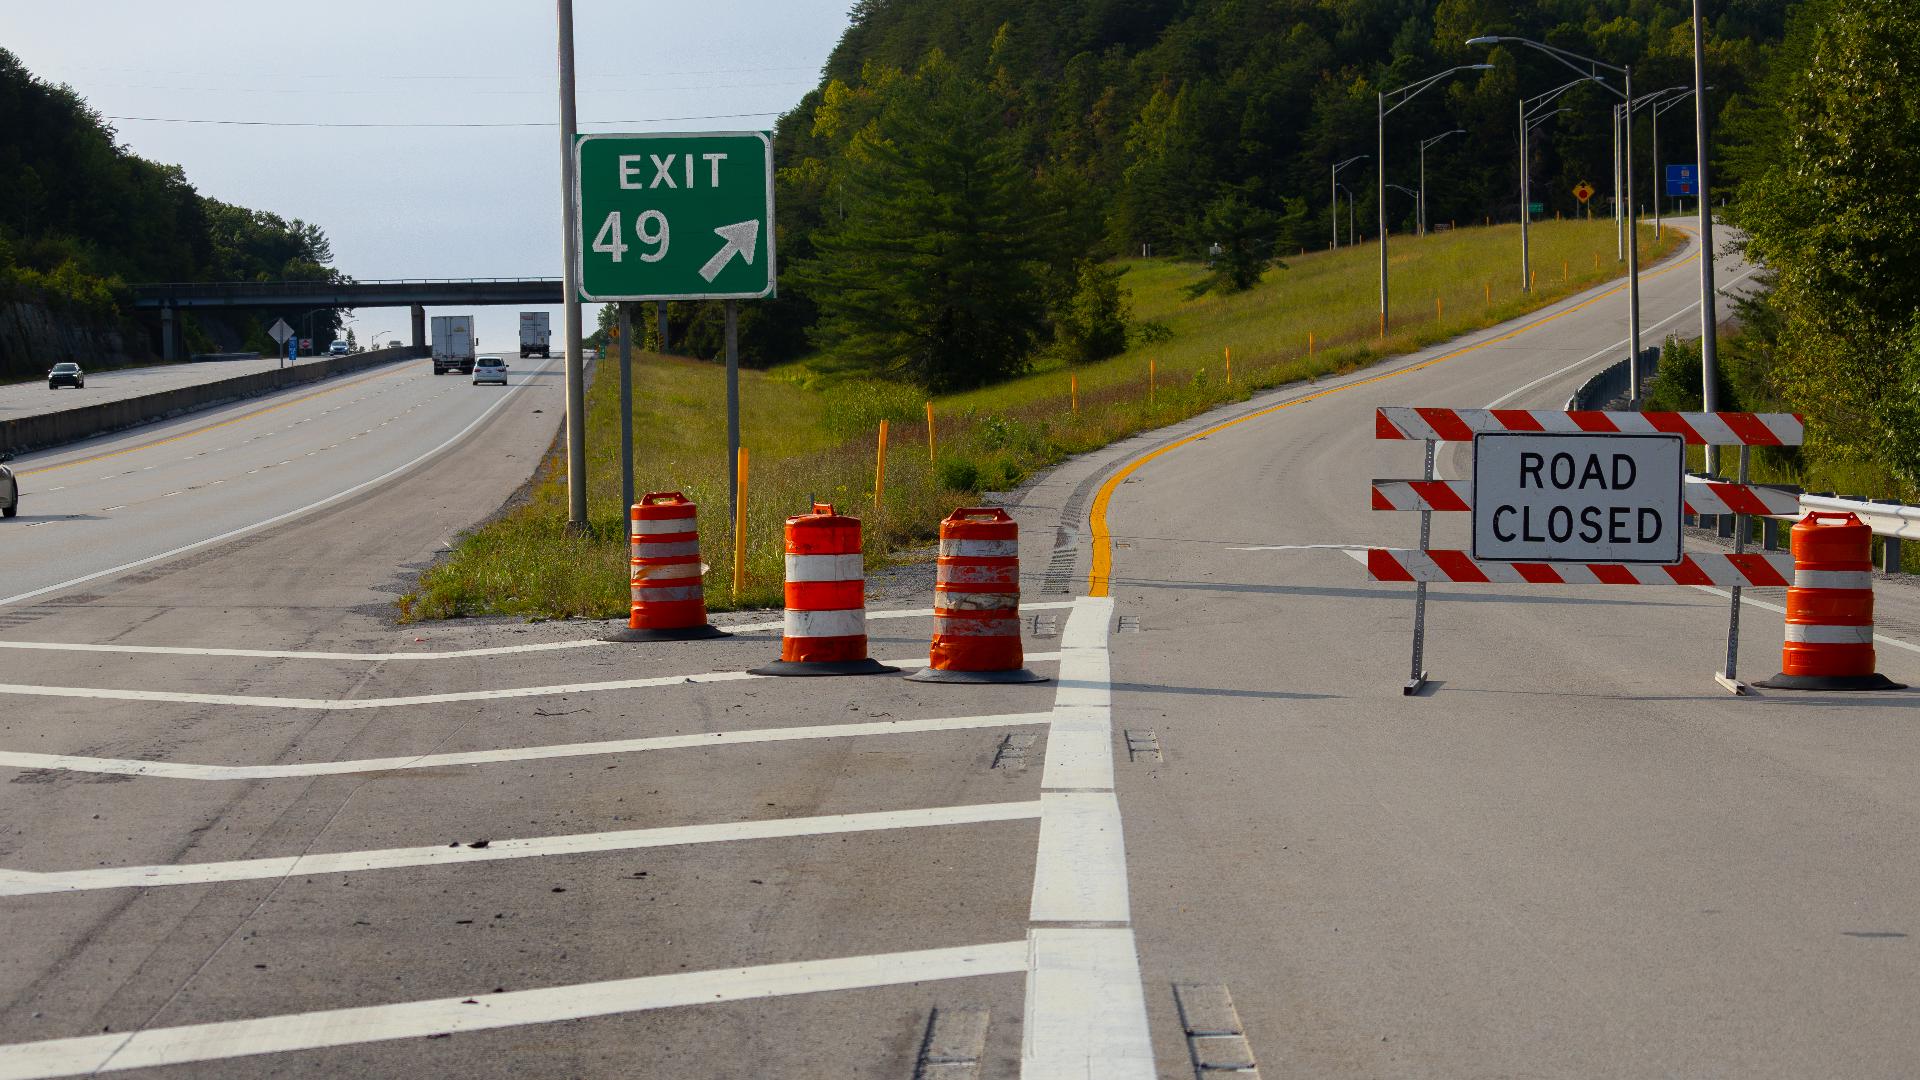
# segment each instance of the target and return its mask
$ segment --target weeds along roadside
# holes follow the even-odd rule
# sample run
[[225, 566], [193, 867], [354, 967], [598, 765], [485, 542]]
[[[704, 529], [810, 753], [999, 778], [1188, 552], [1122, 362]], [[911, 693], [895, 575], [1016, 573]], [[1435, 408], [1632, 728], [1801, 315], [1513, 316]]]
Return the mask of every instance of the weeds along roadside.
[[[741, 373], [743, 442], [748, 449], [746, 584], [732, 595], [732, 531], [726, 516], [724, 373], [719, 365], [684, 358], [635, 354], [636, 491], [679, 490], [699, 505], [706, 599], [713, 610], [780, 606], [784, 565], [783, 520], [819, 500], [863, 519], [868, 567], [923, 556], [941, 517], [989, 492], [1009, 490], [1035, 470], [1275, 386], [1340, 374], [1515, 317], [1619, 275], [1611, 222], [1537, 222], [1532, 237], [1537, 287], [1529, 294], [1517, 287], [1518, 226], [1471, 229], [1393, 241], [1396, 316], [1383, 339], [1377, 327], [1377, 251], [1368, 246], [1292, 259], [1248, 293], [1188, 300], [1183, 289], [1205, 272], [1191, 263], [1133, 262], [1127, 278], [1136, 319], [1165, 324], [1172, 337], [1092, 365], [1051, 364], [1000, 385], [934, 399], [935, 453], [929, 453], [924, 397], [912, 387], [882, 382], [814, 380], [799, 366]], [[525, 501], [470, 532], [398, 602], [403, 620], [494, 614], [534, 617], [623, 618], [628, 608], [626, 513], [619, 496], [617, 376], [604, 360], [588, 396], [588, 530], [568, 533], [563, 462], [556, 454], [544, 461]], [[890, 427], [883, 505], [875, 515], [876, 428], [883, 418]], [[1649, 264], [1677, 246], [1671, 230], [1659, 244], [1644, 227], [1641, 246]]]

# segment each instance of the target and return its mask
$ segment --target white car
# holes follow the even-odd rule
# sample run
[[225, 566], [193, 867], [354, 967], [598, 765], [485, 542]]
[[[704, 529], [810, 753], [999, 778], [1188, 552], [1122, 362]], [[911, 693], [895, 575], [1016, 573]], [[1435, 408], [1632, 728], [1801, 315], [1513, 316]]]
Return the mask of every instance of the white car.
[[19, 492], [17, 480], [13, 473], [5, 464], [13, 459], [12, 453], [0, 451], [0, 517], [11, 518], [17, 516], [19, 504]]
[[484, 382], [494, 382], [504, 387], [508, 384], [507, 374], [508, 370], [503, 358], [496, 356], [480, 356], [475, 361], [472, 374], [472, 384], [478, 385]]
[[347, 341], [343, 339], [336, 339], [329, 345], [329, 355], [348, 355], [351, 351], [351, 347]]

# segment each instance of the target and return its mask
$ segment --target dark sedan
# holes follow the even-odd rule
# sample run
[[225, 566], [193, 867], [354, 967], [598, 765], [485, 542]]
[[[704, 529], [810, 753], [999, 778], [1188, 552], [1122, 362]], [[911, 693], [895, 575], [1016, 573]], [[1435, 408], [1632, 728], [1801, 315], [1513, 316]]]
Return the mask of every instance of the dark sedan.
[[48, 381], [49, 389], [55, 389], [63, 385], [69, 385], [77, 389], [84, 388], [84, 373], [77, 363], [66, 362], [55, 365], [48, 373]]

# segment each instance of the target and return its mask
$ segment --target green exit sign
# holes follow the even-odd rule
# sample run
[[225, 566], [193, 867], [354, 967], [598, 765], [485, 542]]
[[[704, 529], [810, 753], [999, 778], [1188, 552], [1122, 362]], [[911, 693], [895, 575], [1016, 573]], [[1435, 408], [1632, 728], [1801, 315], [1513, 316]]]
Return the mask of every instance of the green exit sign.
[[775, 295], [772, 158], [769, 135], [762, 132], [586, 134], [575, 137], [579, 294], [584, 301], [766, 298]]

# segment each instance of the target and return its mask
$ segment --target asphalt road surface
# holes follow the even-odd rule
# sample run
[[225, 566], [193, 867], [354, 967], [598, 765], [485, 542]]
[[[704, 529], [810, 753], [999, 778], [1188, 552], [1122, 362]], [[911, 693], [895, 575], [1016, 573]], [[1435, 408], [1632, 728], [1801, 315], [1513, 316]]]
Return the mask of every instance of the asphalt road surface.
[[[30, 501], [73, 476], [104, 487], [75, 497], [57, 519], [5, 537], [0, 616], [0, 905], [11, 940], [0, 958], [0, 1078], [136, 1069], [163, 1076], [1192, 1077], [1196, 1060], [1278, 1076], [1896, 1076], [1920, 1071], [1916, 967], [1915, 694], [1730, 697], [1716, 685], [1728, 601], [1694, 588], [1434, 587], [1429, 626], [1430, 695], [1404, 698], [1411, 589], [1373, 583], [1339, 545], [1412, 544], [1414, 517], [1366, 510], [1369, 478], [1415, 475], [1417, 444], [1373, 442], [1376, 404], [1559, 406], [1582, 373], [1619, 353], [1622, 302], [1600, 290], [1508, 326], [1345, 378], [1276, 393], [1064, 465], [1020, 494], [1029, 664], [1053, 682], [976, 687], [882, 678], [764, 679], [743, 672], [777, 654], [777, 617], [741, 617], [711, 643], [604, 645], [605, 624], [473, 622], [394, 628], [392, 590], [515, 487], [556, 431], [558, 374], [517, 377], [508, 395], [408, 369], [195, 418], [189, 431], [27, 461]], [[1649, 269], [1644, 302], [1650, 337], [1693, 326], [1693, 262]], [[1882, 671], [1920, 682], [1913, 593], [1884, 584]], [[926, 654], [928, 610], [872, 612], [872, 654], [912, 670]], [[1779, 615], [1747, 605], [1742, 673], [1771, 675], [1779, 658]]]
[[[255, 360], [211, 361], [85, 371], [85, 388], [62, 387], [49, 391], [45, 380], [0, 384], [0, 420], [60, 411], [145, 395], [276, 369], [284, 365], [278, 357], [268, 357]], [[303, 364], [326, 358], [307, 355], [295, 363]]]

